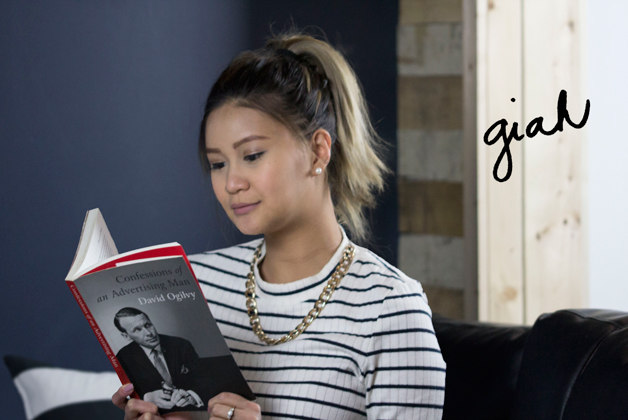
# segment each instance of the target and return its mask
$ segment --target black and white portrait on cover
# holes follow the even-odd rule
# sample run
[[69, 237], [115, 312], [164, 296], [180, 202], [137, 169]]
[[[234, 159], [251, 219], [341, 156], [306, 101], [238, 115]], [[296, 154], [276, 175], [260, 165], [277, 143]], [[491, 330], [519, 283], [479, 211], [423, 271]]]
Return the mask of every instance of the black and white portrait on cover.
[[191, 343], [183, 338], [159, 334], [147, 314], [135, 308], [125, 307], [117, 312], [114, 319], [114, 324], [124, 338], [131, 342], [117, 352], [116, 357], [140, 396], [145, 400], [155, 403], [161, 410], [171, 410], [184, 409], [188, 411], [196, 408], [201, 409], [205, 404], [199, 393], [195, 390], [199, 385], [194, 371], [198, 368], [199, 356]]

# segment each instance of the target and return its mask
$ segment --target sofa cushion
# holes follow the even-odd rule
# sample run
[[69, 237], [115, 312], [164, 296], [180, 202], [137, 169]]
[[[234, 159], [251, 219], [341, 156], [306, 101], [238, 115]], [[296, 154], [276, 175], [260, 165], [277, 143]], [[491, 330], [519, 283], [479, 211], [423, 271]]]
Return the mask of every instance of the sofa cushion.
[[9, 370], [23, 402], [27, 420], [82, 420], [86, 419], [99, 420], [124, 419], [124, 412], [112, 404], [111, 397], [120, 386], [120, 382], [115, 372], [88, 372], [55, 367], [33, 360], [17, 356], [5, 356], [4, 360]]
[[444, 359], [447, 364], [445, 399], [443, 420], [467, 419], [504, 420], [509, 418], [510, 409], [514, 401], [517, 377], [527, 336], [530, 330], [528, 326], [514, 326], [452, 320], [435, 314], [433, 318], [434, 327]]
[[602, 311], [592, 311], [586, 315], [602, 322], [611, 324], [614, 328], [600, 343], [585, 365], [572, 389], [563, 414], [563, 420], [596, 419], [628, 419], [628, 355], [628, 314], [624, 312]]
[[[621, 330], [625, 332], [628, 316], [617, 312], [592, 309], [564, 310], [540, 316], [534, 325], [527, 342], [517, 386], [517, 394], [512, 415], [513, 420], [523, 420], [606, 419], [627, 418], [625, 409], [622, 416], [589, 415], [606, 401], [612, 406], [618, 404], [625, 407], [626, 383], [626, 351], [624, 334], [615, 338], [612, 333]], [[624, 386], [612, 391], [613, 385], [620, 383]], [[569, 417], [563, 415], [568, 406]], [[615, 347], [623, 342], [624, 347]]]

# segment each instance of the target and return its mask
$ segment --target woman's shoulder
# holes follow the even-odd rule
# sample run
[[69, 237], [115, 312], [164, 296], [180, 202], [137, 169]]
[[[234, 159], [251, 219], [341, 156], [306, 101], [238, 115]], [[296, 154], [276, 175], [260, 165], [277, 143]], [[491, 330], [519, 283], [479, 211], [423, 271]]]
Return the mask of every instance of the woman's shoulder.
[[392, 295], [401, 293], [405, 294], [410, 293], [423, 294], [423, 290], [419, 281], [410, 277], [380, 256], [368, 249], [360, 246], [356, 246], [356, 256], [352, 264], [352, 276], [358, 280], [366, 280], [370, 283], [375, 284], [388, 289]]

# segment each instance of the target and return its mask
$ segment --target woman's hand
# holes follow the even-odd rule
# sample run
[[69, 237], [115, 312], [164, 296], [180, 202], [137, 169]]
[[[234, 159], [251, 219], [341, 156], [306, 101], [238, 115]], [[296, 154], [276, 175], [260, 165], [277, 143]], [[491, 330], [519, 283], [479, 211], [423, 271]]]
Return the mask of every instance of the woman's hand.
[[133, 420], [137, 419], [146, 420], [162, 419], [158, 415], [158, 407], [154, 404], [146, 401], [135, 399], [127, 399], [133, 392], [134, 389], [132, 384], [125, 384], [119, 388], [117, 392], [113, 394], [112, 401], [115, 405], [125, 411], [125, 415], [124, 420]]
[[224, 392], [209, 400], [208, 405], [208, 410], [210, 413], [210, 420], [225, 419], [229, 419], [228, 414], [231, 409], [235, 407], [231, 420], [261, 420], [261, 409], [259, 405], [236, 394]]

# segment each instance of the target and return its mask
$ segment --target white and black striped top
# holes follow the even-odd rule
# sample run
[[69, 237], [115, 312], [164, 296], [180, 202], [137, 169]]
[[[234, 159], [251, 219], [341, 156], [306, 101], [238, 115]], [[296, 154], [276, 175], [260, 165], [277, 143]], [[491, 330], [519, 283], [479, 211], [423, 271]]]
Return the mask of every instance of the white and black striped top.
[[[433, 328], [430, 309], [420, 284], [363, 247], [356, 246], [353, 263], [321, 314], [296, 340], [275, 346], [263, 344], [252, 331], [245, 307], [245, 283], [254, 252], [261, 238], [248, 243], [189, 257], [211, 311], [217, 322], [237, 363], [261, 406], [263, 418], [292, 419], [441, 419], [444, 400], [445, 366]], [[270, 337], [279, 338], [294, 329], [311, 309], [340, 259], [348, 240], [343, 229], [343, 241], [332, 258], [317, 275], [286, 284], [271, 284], [260, 278], [259, 271], [255, 268], [257, 303], [263, 329]]]

